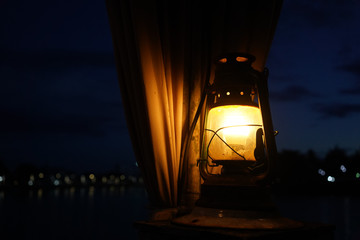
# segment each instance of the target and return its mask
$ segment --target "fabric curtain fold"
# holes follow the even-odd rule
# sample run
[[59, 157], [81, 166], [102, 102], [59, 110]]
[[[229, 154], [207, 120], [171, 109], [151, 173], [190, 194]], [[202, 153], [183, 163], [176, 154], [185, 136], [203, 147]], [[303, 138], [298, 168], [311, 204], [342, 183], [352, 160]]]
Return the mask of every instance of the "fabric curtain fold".
[[281, 1], [221, 1], [217, 2], [149, 0], [106, 0], [113, 42], [120, 88], [129, 130], [136, 158], [142, 173], [150, 201], [154, 207], [176, 207], [190, 194], [195, 200], [200, 190], [200, 179], [196, 164], [200, 150], [200, 120], [195, 130], [187, 156], [183, 156], [186, 139], [192, 121], [200, 101], [201, 92], [205, 82], [212, 78], [213, 70], [212, 62], [215, 56], [228, 52], [245, 52], [255, 55], [257, 59], [254, 66], [258, 71], [263, 69], [280, 12]]

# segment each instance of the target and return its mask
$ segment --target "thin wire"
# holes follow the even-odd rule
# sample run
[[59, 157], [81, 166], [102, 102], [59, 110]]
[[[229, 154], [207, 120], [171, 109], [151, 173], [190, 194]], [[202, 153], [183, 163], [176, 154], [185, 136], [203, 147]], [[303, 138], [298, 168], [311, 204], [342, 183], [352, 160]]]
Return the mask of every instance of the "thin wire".
[[210, 140], [208, 145], [207, 148], [208, 157], [213, 161], [214, 160], [210, 155], [209, 151], [209, 147], [212, 141], [215, 136], [216, 135], [221, 141], [225, 143], [226, 147], [227, 146], [235, 153], [239, 156], [243, 158], [245, 160], [247, 159], [242, 155], [240, 154], [236, 151], [220, 137], [217, 133], [217, 130], [216, 132], [210, 129], [205, 129], [206, 131], [210, 131], [214, 133], [211, 139]]
[[212, 141], [215, 136], [215, 135], [223, 142], [224, 142], [227, 147], [228, 147], [235, 153], [239, 156], [246, 160], [246, 158], [242, 155], [240, 154], [235, 150], [222, 138], [217, 134], [220, 130], [227, 128], [235, 127], [248, 126], [256, 126], [261, 127], [261, 125], [255, 124], [249, 124], [245, 125], [238, 125], [230, 126], [219, 128], [219, 129], [215, 131], [211, 129], [205, 129], [205, 131], [209, 131], [214, 133], [210, 140], [208, 145], [207, 148], [208, 157], [213, 161], [213, 158], [210, 156], [209, 151], [209, 147]]

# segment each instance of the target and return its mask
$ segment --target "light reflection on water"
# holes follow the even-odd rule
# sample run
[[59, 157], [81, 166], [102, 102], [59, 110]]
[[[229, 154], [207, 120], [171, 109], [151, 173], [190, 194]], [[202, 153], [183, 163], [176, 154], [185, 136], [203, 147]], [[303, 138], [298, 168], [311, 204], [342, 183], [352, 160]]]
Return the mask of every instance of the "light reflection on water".
[[[22, 192], [11, 190], [5, 192], [0, 190], [0, 239], [5, 239], [2, 234], [7, 234], [10, 239], [125, 239], [136, 239], [137, 234], [132, 225], [134, 221], [147, 219], [148, 215], [147, 207], [148, 203], [146, 192], [143, 187], [118, 187], [113, 186], [106, 188], [77, 188], [73, 187], [62, 189], [58, 188], [53, 190], [37, 189]], [[336, 240], [347, 240], [360, 239], [360, 197], [338, 196], [275, 196], [274, 199], [283, 215], [292, 219], [310, 222], [320, 222], [336, 225]]]
[[137, 234], [132, 225], [134, 221], [147, 219], [147, 210], [148, 201], [144, 188], [140, 187], [120, 187], [98, 188], [93, 187], [85, 188], [73, 188], [58, 188], [50, 190], [43, 189], [39, 189], [20, 191], [10, 190], [5, 192], [0, 190], [0, 239], [113, 239], [136, 239]]
[[283, 215], [292, 219], [310, 222], [317, 222], [335, 225], [336, 228], [335, 233], [335, 240], [356, 240], [360, 239], [360, 196], [278, 196], [274, 198], [280, 211]]

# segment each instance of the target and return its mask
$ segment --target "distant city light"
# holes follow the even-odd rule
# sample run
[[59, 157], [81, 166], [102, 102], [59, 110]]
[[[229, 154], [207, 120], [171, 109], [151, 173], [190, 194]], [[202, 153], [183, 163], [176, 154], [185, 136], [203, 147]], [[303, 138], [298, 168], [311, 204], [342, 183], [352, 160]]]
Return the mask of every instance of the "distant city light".
[[[8, 178], [4, 175], [0, 175], [0, 186], [7, 185], [5, 184], [16, 186], [24, 184], [29, 188], [33, 188], [34, 186], [42, 188], [42, 187], [51, 186], [55, 188], [53, 189], [58, 189], [58, 186], [68, 186], [70, 187], [75, 186], [78, 181], [80, 182], [82, 186], [95, 186], [96, 183], [106, 185], [122, 185], [126, 183], [142, 183], [145, 181], [141, 178], [138, 178], [134, 176], [130, 175], [122, 174], [124, 173], [119, 174], [101, 175], [97, 176], [96, 173], [80, 174], [82, 175], [71, 174], [56, 172], [52, 174], [48, 174], [44, 172], [37, 172], [28, 174], [21, 182], [16, 178], [9, 181], [5, 182], [5, 178]], [[43, 181], [46, 177], [50, 181]], [[356, 174], [357, 178], [360, 178], [360, 172], [359, 177]]]
[[64, 179], [65, 183], [67, 184], [71, 184], [71, 180], [69, 176], [65, 176]]
[[102, 183], [107, 183], [107, 179], [104, 175], [102, 178]]
[[330, 182], [335, 182], [335, 178], [331, 176], [328, 176], [327, 181]]
[[43, 194], [43, 190], [40, 188], [39, 190], [38, 188], [37, 195], [38, 199], [41, 199]]
[[137, 181], [137, 180], [134, 176], [130, 176], [128, 177], [129, 179], [132, 183], [136, 183]]
[[360, 173], [358, 171], [356, 174], [356, 178], [360, 178]]
[[318, 172], [321, 176], [325, 176], [326, 173], [325, 172], [323, 169], [319, 169]]
[[120, 178], [116, 177], [115, 178], [114, 183], [117, 184], [121, 183], [120, 182]]
[[81, 175], [80, 179], [81, 183], [85, 184], [86, 182], [86, 177], [83, 175]]
[[75, 191], [75, 187], [71, 187], [70, 190], [70, 196], [74, 196]]
[[96, 178], [94, 174], [89, 174], [89, 178], [93, 184], [94, 183], [96, 182]]
[[342, 166], [341, 164], [340, 169], [344, 174], [347, 170], [346, 167], [343, 165]]
[[91, 187], [89, 187], [88, 191], [88, 195], [91, 199], [94, 195], [95, 189], [92, 185]]
[[34, 184], [35, 183], [31, 180], [29, 180], [28, 183], [29, 186], [33, 186]]

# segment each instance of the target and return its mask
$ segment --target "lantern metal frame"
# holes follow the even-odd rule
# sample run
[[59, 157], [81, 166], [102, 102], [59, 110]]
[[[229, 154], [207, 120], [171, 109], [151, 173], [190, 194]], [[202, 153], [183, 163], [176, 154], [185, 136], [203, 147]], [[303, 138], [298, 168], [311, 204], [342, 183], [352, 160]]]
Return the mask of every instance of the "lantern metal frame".
[[[253, 177], [257, 181], [270, 178], [275, 160], [276, 152], [276, 146], [274, 137], [269, 104], [267, 96], [260, 98], [260, 94], [266, 93], [268, 96], [267, 86], [263, 85], [267, 83], [268, 71], [266, 68], [263, 72], [258, 72], [250, 66], [255, 61], [255, 57], [249, 54], [239, 53], [233, 53], [220, 56], [216, 59], [216, 69], [214, 82], [209, 88], [207, 92], [207, 103], [205, 109], [205, 123], [210, 109], [221, 106], [234, 105], [250, 106], [259, 108], [262, 113], [262, 117], [263, 127], [256, 124], [249, 124], [241, 126], [249, 126], [260, 127], [256, 134], [256, 145], [255, 154], [256, 161], [248, 161], [218, 136], [216, 131], [207, 146], [204, 138], [202, 140], [202, 148], [201, 157], [198, 162], [202, 178], [206, 179], [215, 175], [209, 173], [206, 167], [215, 167], [221, 165], [227, 170], [222, 172], [233, 174], [233, 170], [239, 169], [242, 173], [244, 169], [252, 172]], [[215, 135], [221, 139], [228, 148], [229, 148], [244, 159], [240, 161], [232, 160], [213, 160], [209, 153], [209, 147], [212, 140]], [[209, 164], [208, 159], [212, 159], [215, 165]], [[265, 172], [258, 171], [265, 168]], [[205, 128], [204, 131], [213, 131]], [[265, 142], [262, 141], [263, 134]]]

